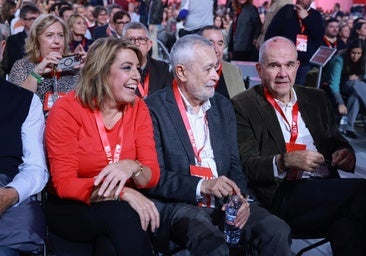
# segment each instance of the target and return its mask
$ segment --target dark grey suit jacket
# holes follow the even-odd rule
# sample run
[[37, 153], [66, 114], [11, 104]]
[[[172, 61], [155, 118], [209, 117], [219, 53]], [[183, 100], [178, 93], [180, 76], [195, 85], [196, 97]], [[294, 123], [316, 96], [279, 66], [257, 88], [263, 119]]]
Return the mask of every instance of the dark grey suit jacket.
[[[278, 186], [280, 181], [275, 179], [273, 171], [273, 158], [275, 155], [285, 153], [286, 149], [284, 138], [274, 109], [270, 103], [265, 99], [263, 87], [259, 85], [238, 95], [232, 99], [233, 106], [236, 113], [238, 134], [238, 141], [239, 149], [242, 165], [248, 179], [248, 187], [254, 190], [259, 199], [266, 207], [270, 206], [274, 194]], [[302, 117], [314, 140], [315, 145], [319, 152], [323, 154], [326, 160], [331, 160], [332, 153], [341, 148], [349, 148], [353, 153], [353, 149], [346, 139], [338, 132], [332, 108], [327, 97], [323, 91], [313, 88], [299, 86], [295, 86], [300, 112]], [[331, 173], [336, 177], [336, 171], [334, 168]]]
[[[158, 91], [146, 98], [146, 102], [150, 110], [153, 122], [156, 145], [161, 172], [161, 177], [158, 186], [151, 191], [151, 195], [163, 201], [170, 202], [184, 202], [196, 204], [196, 187], [200, 179], [190, 175], [189, 166], [195, 164], [194, 156], [194, 152], [178, 108], [171, 86]], [[207, 112], [207, 116], [211, 142], [219, 176], [224, 175], [234, 181], [240, 188], [242, 193], [246, 194], [246, 180], [240, 163], [237, 142], [235, 115], [229, 100], [220, 94], [216, 94], [210, 99], [211, 107]]]

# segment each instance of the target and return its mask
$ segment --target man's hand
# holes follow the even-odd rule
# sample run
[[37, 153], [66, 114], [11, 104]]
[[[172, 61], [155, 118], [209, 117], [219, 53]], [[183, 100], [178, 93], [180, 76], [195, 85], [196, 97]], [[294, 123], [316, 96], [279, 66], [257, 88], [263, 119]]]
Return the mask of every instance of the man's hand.
[[305, 18], [309, 15], [306, 9], [304, 9], [304, 7], [298, 4], [295, 5], [297, 14], [300, 19], [304, 19]]
[[232, 194], [240, 194], [240, 190], [238, 186], [237, 186], [235, 182], [224, 176], [220, 176], [220, 177], [213, 179], [208, 180], [204, 180], [201, 185], [201, 193], [209, 195], [213, 195], [219, 198], [227, 197], [228, 196]]
[[295, 151], [286, 153], [283, 157], [284, 157], [284, 165], [285, 169], [289, 169], [294, 168], [310, 172], [314, 172], [319, 166], [323, 164], [325, 160], [323, 155], [320, 153], [315, 151], [305, 150], [297, 150]]
[[339, 105], [338, 106], [338, 110], [339, 114], [344, 115], [346, 115], [348, 111], [346, 105], [345, 104], [341, 104]]
[[0, 216], [9, 208], [13, 205], [18, 202], [19, 198], [17, 191], [13, 188], [10, 187], [8, 188], [1, 187], [0, 190]]
[[[247, 200], [240, 194], [239, 194], [242, 201], [242, 204], [237, 213], [237, 215], [234, 222], [235, 226], [240, 228], [241, 229], [243, 228], [245, 224], [249, 217], [250, 213], [250, 206]], [[222, 206], [222, 210], [225, 211], [226, 209], [227, 204], [225, 204]]]
[[342, 149], [337, 151], [332, 154], [332, 161], [331, 165], [343, 170], [348, 171], [349, 171], [354, 167], [355, 163], [355, 158], [353, 154], [347, 149]]

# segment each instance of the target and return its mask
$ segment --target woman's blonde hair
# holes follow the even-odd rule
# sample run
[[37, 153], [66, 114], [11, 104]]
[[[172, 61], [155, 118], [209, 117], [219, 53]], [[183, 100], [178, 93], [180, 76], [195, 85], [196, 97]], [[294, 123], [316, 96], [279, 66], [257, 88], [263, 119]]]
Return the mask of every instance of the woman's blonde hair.
[[60, 23], [62, 27], [64, 35], [64, 49], [62, 55], [69, 55], [68, 47], [69, 39], [69, 34], [66, 26], [62, 19], [52, 14], [42, 14], [36, 19], [31, 27], [29, 35], [26, 40], [25, 51], [26, 55], [30, 62], [35, 63], [39, 63], [41, 59], [41, 52], [40, 47], [39, 36], [49, 27], [55, 23]]
[[72, 14], [68, 19], [67, 22], [67, 26], [69, 33], [70, 40], [73, 40], [73, 33], [72, 29], [74, 24], [75, 24], [78, 19], [81, 19], [86, 22], [86, 20], [82, 15], [76, 13]]
[[117, 55], [121, 50], [128, 49], [135, 52], [140, 63], [142, 62], [142, 55], [139, 49], [129, 41], [124, 39], [110, 37], [97, 39], [89, 49], [84, 65], [80, 72], [80, 77], [77, 83], [76, 96], [79, 98], [82, 105], [91, 109], [101, 109], [105, 102], [114, 97], [113, 96], [108, 85], [108, 79], [111, 67], [115, 60]]

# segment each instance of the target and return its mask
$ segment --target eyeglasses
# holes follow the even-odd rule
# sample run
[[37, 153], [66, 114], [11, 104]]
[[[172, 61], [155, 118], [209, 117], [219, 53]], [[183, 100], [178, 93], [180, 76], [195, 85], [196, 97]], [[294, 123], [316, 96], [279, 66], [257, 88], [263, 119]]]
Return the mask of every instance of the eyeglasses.
[[130, 23], [130, 21], [116, 21], [115, 23], [116, 25], [120, 25], [123, 24], [124, 25]]
[[126, 39], [132, 42], [131, 43], [135, 44], [136, 42], [136, 40], [139, 44], [140, 45], [145, 45], [149, 39], [145, 37], [138, 37], [136, 38], [130, 37]]
[[28, 21], [33, 21], [37, 19], [37, 17], [30, 17], [28, 18], [23, 18], [23, 20]]

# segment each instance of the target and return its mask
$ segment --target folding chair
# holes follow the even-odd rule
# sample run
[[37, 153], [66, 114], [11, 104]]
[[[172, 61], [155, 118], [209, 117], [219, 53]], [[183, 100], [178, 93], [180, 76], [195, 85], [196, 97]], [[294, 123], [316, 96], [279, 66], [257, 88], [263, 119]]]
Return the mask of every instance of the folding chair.
[[330, 241], [323, 235], [321, 234], [315, 234], [293, 233], [292, 235], [291, 233], [292, 239], [321, 239], [309, 245], [304, 247], [300, 250], [297, 252], [296, 256], [300, 256], [309, 251], [325, 244]]

